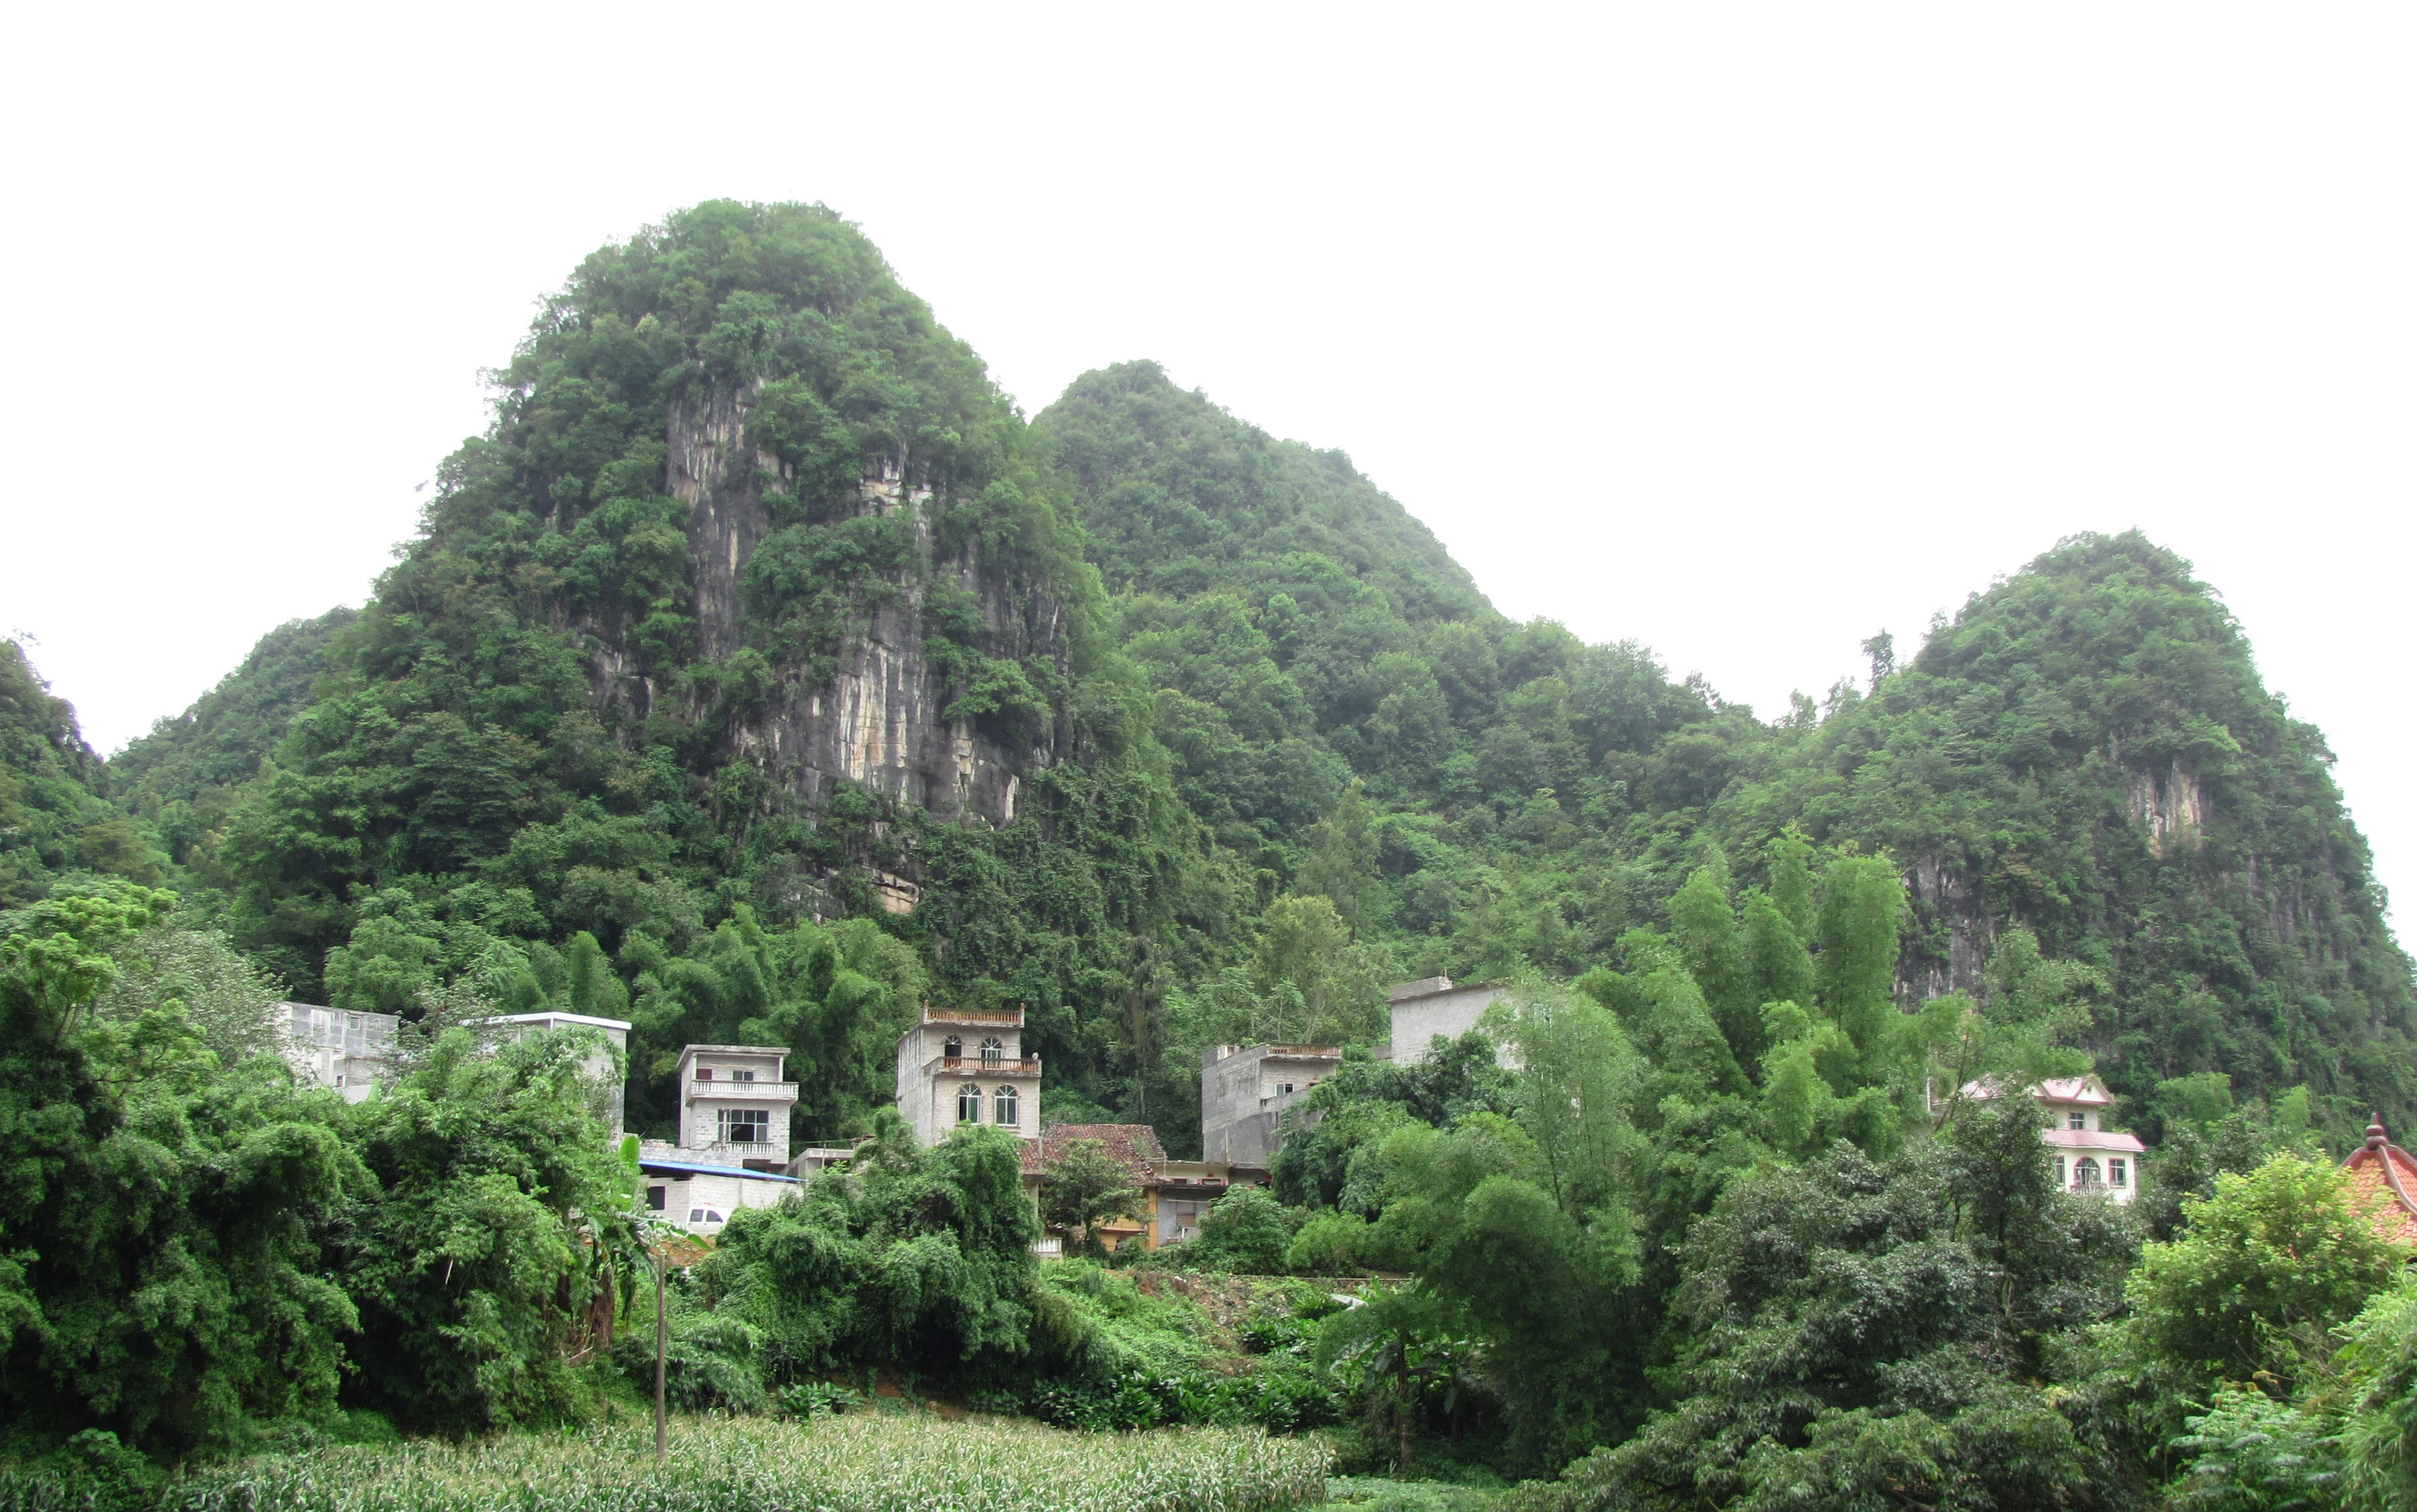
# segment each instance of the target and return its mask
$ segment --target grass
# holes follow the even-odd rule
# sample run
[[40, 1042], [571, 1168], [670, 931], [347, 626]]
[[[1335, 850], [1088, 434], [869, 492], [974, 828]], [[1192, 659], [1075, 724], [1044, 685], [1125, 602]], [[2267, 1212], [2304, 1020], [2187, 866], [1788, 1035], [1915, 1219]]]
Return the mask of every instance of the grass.
[[945, 1422], [934, 1418], [851, 1415], [812, 1421], [692, 1419], [674, 1423], [667, 1459], [654, 1459], [651, 1427], [633, 1426], [563, 1435], [513, 1434], [489, 1441], [322, 1448], [201, 1471], [169, 1488], [161, 1512], [1269, 1512], [1322, 1499], [1330, 1451], [1315, 1438], [1276, 1439], [1247, 1429], [1197, 1429], [1108, 1435], [1067, 1432], [1000, 1417]]

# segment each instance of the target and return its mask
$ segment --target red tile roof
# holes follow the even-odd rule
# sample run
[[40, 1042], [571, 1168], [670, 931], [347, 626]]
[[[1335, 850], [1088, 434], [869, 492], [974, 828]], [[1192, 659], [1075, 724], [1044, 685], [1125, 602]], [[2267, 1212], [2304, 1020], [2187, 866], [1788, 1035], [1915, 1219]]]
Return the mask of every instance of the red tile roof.
[[2344, 1167], [2354, 1200], [2362, 1205], [2379, 1234], [2393, 1243], [2417, 1249], [2417, 1158], [2390, 1142], [2379, 1116], [2368, 1127], [2366, 1142], [2345, 1161]]
[[1040, 1142], [1039, 1158], [1042, 1165], [1061, 1158], [1073, 1142], [1088, 1140], [1102, 1144], [1108, 1153], [1138, 1184], [1154, 1185], [1158, 1178], [1156, 1168], [1168, 1160], [1152, 1126], [1144, 1124], [1065, 1123], [1046, 1127]]

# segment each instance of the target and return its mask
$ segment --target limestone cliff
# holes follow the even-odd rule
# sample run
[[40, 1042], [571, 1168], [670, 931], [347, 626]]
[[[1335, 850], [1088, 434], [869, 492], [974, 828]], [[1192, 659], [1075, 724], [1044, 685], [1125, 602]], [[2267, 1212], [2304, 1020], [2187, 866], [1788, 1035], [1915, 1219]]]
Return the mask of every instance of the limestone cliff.
[[[844, 631], [826, 680], [785, 665], [773, 695], [733, 725], [731, 750], [810, 806], [819, 806], [841, 781], [854, 781], [940, 818], [1006, 825], [1014, 818], [1024, 775], [1056, 759], [1060, 741], [1056, 720], [1034, 742], [1011, 744], [968, 718], [947, 717], [951, 690], [926, 652], [925, 603], [932, 582], [951, 582], [980, 607], [983, 650], [996, 658], [1060, 660], [1066, 650], [1062, 605], [1045, 587], [988, 567], [972, 545], [942, 557], [932, 526], [942, 498], [928, 478], [893, 454], [863, 475], [844, 513], [908, 516], [921, 570], [892, 574], [891, 593]], [[765, 495], [794, 483], [795, 468], [751, 436], [749, 391], [718, 386], [669, 407], [665, 489], [686, 508], [694, 611], [702, 655], [724, 659], [752, 643], [741, 581], [748, 561], [775, 528]], [[627, 678], [627, 659], [607, 649], [596, 662], [600, 680]]]

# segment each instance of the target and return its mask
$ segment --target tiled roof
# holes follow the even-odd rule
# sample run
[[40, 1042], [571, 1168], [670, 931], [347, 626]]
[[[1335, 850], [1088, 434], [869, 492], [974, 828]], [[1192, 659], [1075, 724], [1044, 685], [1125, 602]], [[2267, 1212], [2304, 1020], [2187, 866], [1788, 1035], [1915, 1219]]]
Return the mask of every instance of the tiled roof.
[[[2113, 1105], [2115, 1099], [2103, 1081], [2093, 1075], [2078, 1077], [2045, 1079], [2031, 1089], [2031, 1094], [2042, 1103], [2105, 1107]], [[1986, 1078], [1967, 1083], [1960, 1090], [1960, 1095], [1968, 1099], [1987, 1100], [2002, 1095], [2004, 1089], [2000, 1082]]]
[[1038, 1154], [1041, 1165], [1060, 1159], [1072, 1144], [1080, 1141], [1095, 1141], [1104, 1146], [1109, 1155], [1133, 1178], [1144, 1184], [1154, 1184], [1157, 1179], [1156, 1168], [1168, 1160], [1152, 1126], [1144, 1124], [1061, 1123], [1044, 1129]]
[[2145, 1153], [2145, 1146], [2136, 1135], [2116, 1131], [2049, 1128], [2042, 1131], [2043, 1141], [2052, 1147], [2137, 1153]]
[[2368, 1126], [2366, 1142], [2343, 1163], [2353, 1201], [2361, 1204], [2379, 1236], [2403, 1246], [2417, 1247], [2417, 1158], [2390, 1142], [2379, 1119]]
[[2109, 1106], [2116, 1100], [2103, 1082], [2095, 1075], [2077, 1077], [2044, 1079], [2033, 1094], [2043, 1102], [2078, 1104], [2090, 1106]]

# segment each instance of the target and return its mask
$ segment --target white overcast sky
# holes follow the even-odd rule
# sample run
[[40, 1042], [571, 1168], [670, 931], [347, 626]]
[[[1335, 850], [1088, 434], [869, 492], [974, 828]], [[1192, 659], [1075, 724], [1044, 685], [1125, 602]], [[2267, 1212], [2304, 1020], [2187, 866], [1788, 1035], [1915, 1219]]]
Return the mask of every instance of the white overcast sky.
[[859, 222], [1029, 411], [1087, 368], [1143, 356], [1275, 434], [1342, 450], [1437, 531], [1507, 613], [1558, 618], [1591, 640], [1635, 637], [1768, 715], [1862, 667], [1857, 642], [1884, 626], [1901, 638], [2071, 532], [2140, 527], [2194, 560], [2248, 629], [2269, 683], [2327, 732], [2386, 881], [2417, 888], [2417, 787], [2397, 776], [2417, 744], [2407, 688], [2417, 254], [2417, 13], [2405, 5], [1958, 5], [970, 7], [21, 7], [5, 23], [0, 264], [12, 313], [0, 394], [12, 473], [0, 496], [0, 616], [106, 752], [192, 701], [277, 622], [364, 599], [443, 455], [483, 422], [479, 371], [508, 357], [539, 299], [590, 249], [700, 198], [821, 199]]

